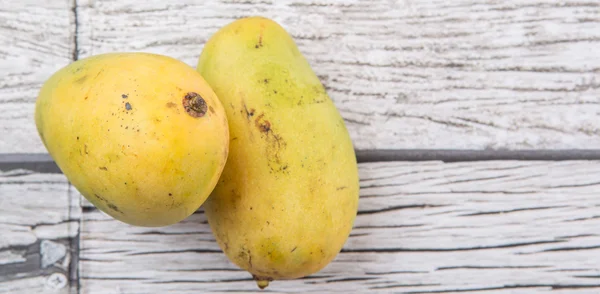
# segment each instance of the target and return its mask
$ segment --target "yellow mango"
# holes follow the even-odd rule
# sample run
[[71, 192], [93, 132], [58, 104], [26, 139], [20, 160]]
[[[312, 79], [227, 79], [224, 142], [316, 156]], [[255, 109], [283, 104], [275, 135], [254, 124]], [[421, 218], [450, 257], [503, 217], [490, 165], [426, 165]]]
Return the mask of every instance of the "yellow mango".
[[359, 197], [359, 182], [356, 158], [351, 139], [341, 116], [319, 80], [289, 34], [277, 22], [261, 17], [250, 17], [237, 20], [223, 27], [208, 40], [199, 59], [197, 69], [211, 86], [223, 104], [228, 118], [230, 133], [230, 155], [219, 182], [204, 206], [209, 223], [219, 245], [233, 263], [252, 274], [261, 288], [267, 287], [269, 281], [300, 278], [320, 271], [339, 253], [349, 235], [356, 216]]
[[146, 53], [108, 53], [81, 59], [59, 70], [43, 84], [36, 102], [35, 121], [38, 132], [48, 152], [71, 183], [95, 206], [115, 219], [136, 226], [164, 226], [179, 222], [197, 210], [214, 188], [226, 162], [229, 135], [226, 116], [222, 105], [211, 88], [194, 68], [170, 57]]

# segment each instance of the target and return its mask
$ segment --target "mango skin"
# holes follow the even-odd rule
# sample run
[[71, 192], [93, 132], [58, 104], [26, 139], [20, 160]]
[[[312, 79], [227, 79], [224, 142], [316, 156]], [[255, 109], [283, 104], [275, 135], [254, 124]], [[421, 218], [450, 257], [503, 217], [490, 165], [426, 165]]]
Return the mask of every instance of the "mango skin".
[[[96, 207], [116, 219], [131, 225], [153, 227], [170, 225], [179, 222], [196, 211], [208, 196], [216, 184], [226, 161], [229, 135], [226, 116], [222, 105], [208, 84], [192, 67], [170, 57], [146, 53], [108, 53], [81, 59], [59, 70], [45, 82], [40, 91], [35, 108], [35, 122], [40, 136], [49, 153], [70, 182]], [[199, 94], [207, 105], [205, 116], [193, 117], [183, 108], [183, 100], [190, 91]]]
[[261, 17], [252, 17], [237, 20], [225, 26], [209, 39], [199, 59], [197, 68], [214, 90], [225, 107], [230, 129], [230, 155], [219, 182], [204, 206], [208, 221], [219, 245], [233, 263], [254, 275], [260, 287], [266, 287], [271, 280], [300, 278], [320, 271], [339, 253], [350, 233], [356, 216], [359, 197], [359, 182], [356, 158], [351, 140], [342, 118], [317, 77], [289, 34], [277, 22]]

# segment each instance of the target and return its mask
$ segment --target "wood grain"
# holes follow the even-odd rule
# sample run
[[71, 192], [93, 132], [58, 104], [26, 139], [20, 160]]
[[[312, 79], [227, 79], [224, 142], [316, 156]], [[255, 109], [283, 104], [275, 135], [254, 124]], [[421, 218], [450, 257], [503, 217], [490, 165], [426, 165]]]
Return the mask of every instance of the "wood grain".
[[44, 1], [12, 1], [0, 0], [0, 69], [2, 73], [0, 80], [0, 134], [2, 138], [0, 142], [0, 153], [21, 152], [46, 152], [37, 134], [33, 118], [35, 100], [42, 84], [53, 72], [66, 65], [72, 60], [74, 47], [74, 15], [72, 11], [73, 1], [68, 0]]
[[[600, 161], [536, 162], [508, 161], [489, 161], [469, 163], [409, 162], [367, 163], [360, 165], [361, 187], [360, 207], [353, 231], [343, 250], [334, 261], [319, 273], [299, 280], [273, 282], [267, 289], [274, 292], [327, 293], [333, 292], [418, 293], [545, 293], [597, 293], [600, 289], [598, 274], [600, 270], [600, 236], [597, 229], [600, 224], [600, 197]], [[162, 228], [142, 228], [129, 226], [112, 219], [92, 207], [86, 207], [83, 214], [84, 224], [81, 234], [80, 272], [82, 293], [133, 293], [258, 292], [249, 275], [230, 263], [215, 242], [203, 212], [198, 212], [179, 224]]]
[[78, 194], [72, 192], [65, 177], [60, 174], [39, 174], [21, 170], [0, 172], [0, 293], [72, 293], [77, 287], [76, 267], [78, 256], [78, 236], [81, 211]]
[[321, 79], [347, 122], [350, 133], [358, 149], [406, 148], [481, 149], [600, 148], [600, 128], [596, 122], [600, 111], [600, 55], [596, 49], [600, 44], [600, 5], [597, 1], [513, 0], [508, 1], [476, 0], [441, 1], [390, 0], [240, 1], [147, 1], [142, 5], [132, 1], [80, 1], [78, 11], [80, 22], [78, 38], [82, 56], [114, 51], [145, 51], [170, 55], [194, 66], [206, 40], [222, 26], [239, 17], [260, 15], [272, 18], [289, 30]]

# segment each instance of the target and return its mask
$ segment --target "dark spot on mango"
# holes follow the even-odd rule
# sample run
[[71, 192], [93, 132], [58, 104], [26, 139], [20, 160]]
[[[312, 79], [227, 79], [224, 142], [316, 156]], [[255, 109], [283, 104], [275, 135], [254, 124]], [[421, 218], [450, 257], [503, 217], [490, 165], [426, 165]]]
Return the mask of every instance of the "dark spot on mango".
[[124, 213], [121, 211], [120, 211], [118, 207], [112, 203], [107, 202], [107, 204], [108, 208], [112, 209], [112, 210], [120, 213]]
[[85, 154], [89, 154], [87, 148], [87, 144], [84, 144], [84, 152]]
[[261, 123], [258, 124], [258, 128], [259, 128], [261, 132], [267, 133], [271, 130], [271, 126], [270, 122], [265, 120]]
[[102, 201], [106, 201], [104, 198], [97, 194], [94, 194], [95, 197]]
[[75, 81], [76, 84], [80, 84], [84, 83], [87, 79], [88, 77], [89, 76], [85, 75], [81, 77], [76, 80]]
[[264, 82], [266, 84], [270, 83], [269, 82], [269, 79], [264, 79], [263, 83]]
[[175, 108], [177, 105], [178, 104], [171, 102], [169, 102], [165, 105], [169, 108]]
[[86, 96], [85, 95], [84, 100], [88, 100], [88, 96]]
[[336, 188], [336, 190], [340, 190], [347, 189], [347, 186], [343, 186]]
[[120, 96], [124, 99], [128, 98], [128, 94], [123, 94]]
[[125, 105], [126, 110], [128, 110], [128, 111], [132, 109], [132, 107], [130, 103], [128, 101]]
[[278, 93], [277, 90], [273, 90], [274, 94], [277, 94]]
[[266, 141], [268, 143], [266, 152], [267, 154], [268, 164], [270, 169], [270, 173], [283, 171], [282, 167], [288, 165], [281, 161], [281, 155], [282, 151], [287, 145], [284, 139], [274, 130], [269, 120], [264, 119], [265, 117], [264, 113], [261, 113], [255, 118], [254, 123], [256, 128], [260, 131], [261, 135]]
[[290, 252], [294, 252], [297, 248], [297, 246], [293, 248]]
[[99, 167], [100, 170], [108, 171], [107, 167]]
[[256, 49], [263, 47], [263, 32], [261, 31], [259, 36], [257, 44], [255, 46]]
[[172, 196], [172, 193], [168, 193], [169, 196]]
[[253, 109], [248, 110], [247, 106], [246, 105], [244, 101], [243, 104], [243, 112], [245, 112], [246, 117], [249, 121], [251, 116], [252, 117], [254, 114], [255, 110]]
[[248, 261], [250, 268], [254, 267], [252, 265], [252, 256], [250, 250], [248, 250]]
[[240, 259], [244, 259], [242, 260], [248, 259], [248, 254], [245, 250], [245, 248], [241, 248], [243, 249], [238, 253], [238, 258]]
[[213, 107], [211, 106], [209, 106], [209, 111], [214, 114], [215, 112]]
[[188, 92], [184, 97], [182, 101], [183, 106], [186, 112], [191, 116], [195, 118], [203, 117], [206, 113], [208, 107], [205, 100], [197, 93], [193, 92]]
[[77, 136], [76, 139], [79, 140], [79, 136]]

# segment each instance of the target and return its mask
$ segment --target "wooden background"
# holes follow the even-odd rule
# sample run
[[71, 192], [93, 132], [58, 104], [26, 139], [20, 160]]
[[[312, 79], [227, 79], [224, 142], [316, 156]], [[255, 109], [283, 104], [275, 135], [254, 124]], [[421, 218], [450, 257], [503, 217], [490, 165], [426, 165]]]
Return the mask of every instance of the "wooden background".
[[[600, 293], [600, 161], [597, 156], [600, 143], [600, 2], [596, 0], [324, 0], [166, 1], [98, 0], [14, 1], [0, 0], [0, 225], [0, 293], [156, 293], [259, 292], [251, 277], [228, 261], [215, 242], [201, 209], [180, 224], [162, 228], [137, 228], [113, 220], [86, 202], [57, 170], [36, 167], [48, 160], [33, 123], [33, 108], [39, 87], [53, 72], [77, 59], [104, 52], [139, 51], [167, 54], [194, 66], [206, 40], [220, 27], [242, 16], [261, 15], [277, 20], [292, 34], [343, 116], [358, 151], [373, 154], [384, 151], [400, 157], [410, 150], [417, 160], [432, 149], [510, 154], [508, 160], [471, 161], [465, 152], [448, 162], [438, 160], [373, 162], [373, 155], [360, 162], [361, 194], [359, 213], [351, 236], [339, 256], [321, 272], [299, 280], [274, 282], [263, 292], [474, 293]], [[556, 161], [574, 154], [584, 154], [580, 160]]]

